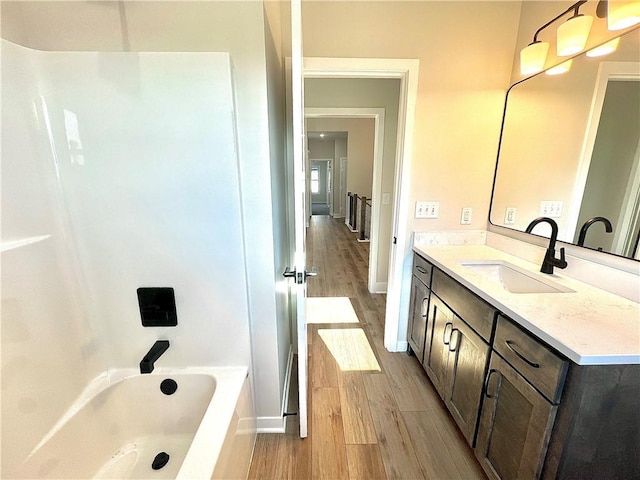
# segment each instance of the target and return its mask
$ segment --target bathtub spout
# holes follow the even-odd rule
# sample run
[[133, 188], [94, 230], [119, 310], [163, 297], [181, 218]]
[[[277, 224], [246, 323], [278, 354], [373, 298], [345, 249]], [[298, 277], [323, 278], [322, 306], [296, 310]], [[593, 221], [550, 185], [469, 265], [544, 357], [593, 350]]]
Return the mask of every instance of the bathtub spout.
[[170, 344], [168, 340], [157, 340], [154, 344], [146, 355], [145, 355], [140, 363], [140, 374], [148, 374], [152, 372], [154, 368], [155, 361], [159, 359], [162, 354], [169, 348]]

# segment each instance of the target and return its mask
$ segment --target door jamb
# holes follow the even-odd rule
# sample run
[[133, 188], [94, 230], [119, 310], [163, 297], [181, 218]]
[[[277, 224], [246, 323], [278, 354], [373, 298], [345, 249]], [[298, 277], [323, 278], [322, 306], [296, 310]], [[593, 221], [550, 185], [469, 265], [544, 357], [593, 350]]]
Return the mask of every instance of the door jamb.
[[383, 153], [385, 112], [385, 108], [345, 108], [305, 108], [305, 118], [374, 118], [374, 153], [372, 187], [372, 201], [369, 256], [368, 287], [369, 292], [382, 294], [380, 286], [376, 282], [378, 268], [376, 259], [379, 242], [379, 214], [382, 185]]

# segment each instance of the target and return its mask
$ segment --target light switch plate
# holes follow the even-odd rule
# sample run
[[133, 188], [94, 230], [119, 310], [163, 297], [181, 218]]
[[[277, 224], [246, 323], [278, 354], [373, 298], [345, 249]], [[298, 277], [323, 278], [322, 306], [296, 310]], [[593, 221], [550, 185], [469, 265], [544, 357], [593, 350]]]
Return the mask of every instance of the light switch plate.
[[439, 202], [422, 202], [418, 201], [420, 202], [416, 202], [415, 213], [415, 218], [429, 218], [431, 219], [438, 218], [439, 210]]
[[505, 213], [504, 225], [509, 225], [514, 224], [516, 220], [517, 208], [515, 207], [507, 207]]
[[467, 225], [471, 224], [472, 212], [472, 207], [463, 207], [461, 211], [461, 217], [460, 224], [463, 225]]
[[540, 204], [540, 212], [539, 210], [540, 215], [552, 218], [560, 218], [562, 215], [563, 201], [541, 201]]

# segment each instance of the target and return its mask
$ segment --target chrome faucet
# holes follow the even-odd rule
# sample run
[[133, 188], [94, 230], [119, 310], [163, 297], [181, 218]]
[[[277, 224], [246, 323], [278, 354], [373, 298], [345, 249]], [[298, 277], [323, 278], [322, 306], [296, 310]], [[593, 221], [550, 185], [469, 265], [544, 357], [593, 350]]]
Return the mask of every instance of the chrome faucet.
[[560, 257], [559, 259], [555, 257], [555, 245], [557, 240], [558, 230], [558, 225], [553, 219], [546, 217], [540, 217], [533, 220], [526, 228], [526, 233], [531, 233], [535, 226], [540, 223], [548, 223], [551, 227], [552, 231], [549, 243], [540, 271], [547, 274], [553, 274], [554, 268], [555, 267], [562, 269], [567, 268], [567, 263], [565, 259], [565, 249], [560, 247]]
[[[613, 228], [611, 222], [607, 218], [599, 216], [590, 218], [586, 221], [581, 228], [577, 244], [579, 246], [584, 246], [584, 243], [586, 236], [588, 230], [594, 223], [601, 222], [605, 225], [605, 229], [607, 233], [613, 233]], [[601, 246], [598, 250], [602, 250]]]
[[148, 374], [152, 372], [154, 368], [155, 361], [159, 359], [162, 354], [169, 348], [170, 344], [169, 340], [157, 340], [151, 348], [143, 358], [140, 363], [140, 374]]

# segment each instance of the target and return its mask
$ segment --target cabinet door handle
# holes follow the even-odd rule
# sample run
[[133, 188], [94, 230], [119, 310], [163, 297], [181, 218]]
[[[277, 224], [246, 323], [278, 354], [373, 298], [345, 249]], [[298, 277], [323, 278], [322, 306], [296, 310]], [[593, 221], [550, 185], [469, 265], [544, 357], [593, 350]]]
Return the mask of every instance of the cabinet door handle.
[[[485, 396], [488, 398], [496, 398], [501, 386], [502, 380], [502, 376], [498, 370], [494, 369], [490, 369], [486, 377], [484, 386]], [[488, 390], [490, 380], [493, 373], [495, 373], [499, 375], [499, 379], [498, 384], [495, 391], [493, 395], [489, 394], [489, 388]]]
[[539, 364], [531, 361], [527, 359], [524, 355], [517, 351], [514, 345], [518, 345], [513, 341], [509, 340], [505, 340], [505, 343], [508, 348], [522, 360], [530, 366], [534, 368], [539, 368], [540, 366]]
[[443, 342], [445, 345], [449, 345], [451, 338], [451, 336], [452, 332], [450, 332], [448, 340], [446, 340], [447, 334], [447, 327], [452, 327], [453, 330], [453, 326], [452, 322], [446, 322], [443, 333]]
[[422, 267], [418, 265], [418, 266], [415, 267], [420, 273], [425, 274], [427, 273], [427, 270]]
[[[459, 341], [461, 335], [461, 331], [457, 328], [453, 328], [451, 332], [449, 345], [448, 348], [449, 352], [454, 352], [457, 350]], [[455, 339], [455, 345], [454, 347], [453, 336], [454, 332], [458, 334], [456, 335]]]
[[426, 318], [428, 314], [428, 309], [426, 308], [427, 300], [428, 302], [428, 297], [424, 297], [422, 301], [422, 311], [426, 313], [422, 314], [421, 315], [421, 316]]

